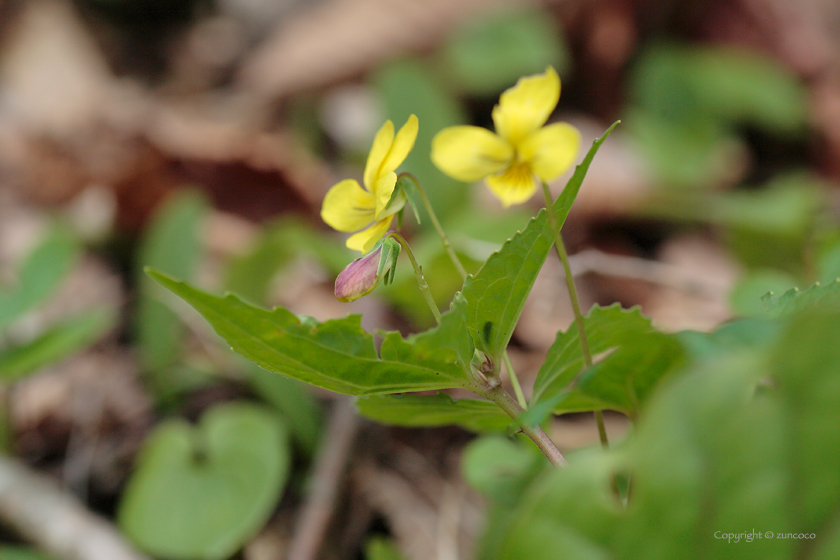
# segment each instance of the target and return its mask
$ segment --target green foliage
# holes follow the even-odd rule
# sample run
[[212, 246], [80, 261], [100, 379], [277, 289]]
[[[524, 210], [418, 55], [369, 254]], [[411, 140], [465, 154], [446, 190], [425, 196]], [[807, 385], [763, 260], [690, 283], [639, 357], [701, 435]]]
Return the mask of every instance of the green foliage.
[[738, 137], [735, 127], [747, 124], [778, 134], [798, 135], [805, 130], [808, 109], [806, 91], [794, 75], [771, 59], [758, 53], [720, 47], [704, 48], [660, 44], [643, 51], [631, 76], [630, 95], [635, 108], [628, 118], [630, 130], [664, 183], [677, 186], [700, 187], [715, 186], [726, 180], [742, 158], [743, 143]]
[[801, 272], [802, 256], [810, 239], [819, 210], [823, 203], [818, 183], [813, 177], [799, 174], [776, 177], [760, 190], [735, 192], [713, 199], [709, 218], [711, 222], [726, 227], [728, 245], [746, 266], [753, 268], [774, 267], [794, 273]]
[[[383, 340], [377, 353], [372, 336], [361, 329], [359, 315], [323, 322], [307, 317], [298, 317], [281, 307], [268, 311], [252, 306], [231, 293], [222, 299], [155, 271], [148, 270], [149, 276], [183, 299], [204, 316], [233, 349], [265, 369], [337, 392], [352, 395], [375, 395], [463, 387], [475, 389], [475, 374], [472, 370], [476, 346], [486, 353], [476, 359], [499, 362], [536, 276], [550, 249], [552, 236], [548, 226], [547, 214], [544, 210], [526, 228], [504, 244], [501, 250], [493, 254], [475, 275], [468, 278], [462, 294], [456, 295], [438, 327], [406, 338], [395, 332], [379, 333]], [[507, 418], [487, 403], [475, 401], [454, 401], [443, 394], [433, 397], [374, 398], [358, 401], [364, 413], [388, 422], [409, 425], [456, 423], [475, 430], [500, 430], [507, 426]], [[564, 221], [595, 154], [612, 129], [614, 125], [593, 146], [552, 208], [560, 222]], [[604, 366], [592, 387], [602, 387], [598, 380], [610, 378], [612, 370]]]
[[[532, 485], [498, 547], [486, 551], [484, 558], [509, 558], [554, 559], [559, 549], [567, 559], [775, 558], [831, 558], [837, 547], [839, 529], [835, 520], [840, 498], [840, 388], [836, 365], [840, 359], [840, 314], [812, 312], [783, 323], [784, 332], [774, 347], [742, 345], [701, 364], [691, 372], [674, 380], [651, 400], [632, 440], [617, 451], [606, 453], [596, 450], [578, 456], [569, 467], [551, 473], [541, 484]], [[632, 484], [629, 505], [625, 508], [613, 495], [610, 482], [617, 472], [630, 473]], [[727, 542], [720, 534], [753, 532], [763, 535], [751, 541]], [[778, 539], [780, 533], [815, 534], [816, 540]]]
[[484, 400], [468, 399], [454, 399], [442, 392], [431, 396], [407, 395], [378, 395], [358, 398], [356, 402], [357, 409], [363, 415], [380, 423], [408, 427], [455, 425], [474, 432], [504, 432], [511, 423], [511, 418], [493, 403]]
[[626, 118], [628, 130], [650, 163], [660, 181], [666, 186], [699, 189], [719, 184], [731, 175], [733, 166], [737, 166], [744, 144], [734, 133], [718, 122], [697, 118], [682, 120], [675, 120], [650, 110], [633, 109]]
[[535, 9], [521, 9], [513, 11], [506, 11], [489, 16], [470, 20], [467, 26], [454, 34], [451, 40], [445, 46], [442, 54], [449, 74], [460, 89], [472, 95], [496, 94], [515, 83], [518, 77], [545, 71], [546, 66], [553, 66], [560, 75], [564, 74], [570, 63], [566, 45], [559, 29], [551, 23], [545, 13]]
[[0, 558], [3, 560], [51, 560], [50, 558], [31, 548], [19, 546], [0, 546]]
[[267, 370], [279, 373], [343, 394], [359, 395], [443, 389], [464, 386], [469, 382], [464, 369], [472, 358], [472, 345], [466, 330], [463, 300], [456, 300], [440, 326], [424, 333], [403, 339], [397, 332], [382, 333], [384, 339], [378, 356], [371, 335], [361, 329], [359, 315], [321, 323], [309, 317], [299, 317], [281, 307], [268, 311], [253, 306], [230, 294], [223, 298], [216, 297], [149, 269], [149, 275], [195, 308], [231, 346], [236, 351]]
[[17, 379], [35, 371], [40, 368], [68, 357], [85, 348], [99, 339], [114, 327], [117, 315], [111, 309], [100, 309], [86, 312], [55, 325], [33, 340], [25, 344], [0, 351], [0, 379]]
[[[158, 372], [178, 361], [182, 347], [183, 328], [180, 320], [165, 302], [166, 293], [141, 272], [144, 266], [149, 266], [181, 278], [192, 278], [200, 255], [199, 229], [208, 210], [207, 201], [196, 192], [184, 191], [172, 195], [153, 217], [144, 235], [138, 250], [137, 267], [138, 298], [135, 324], [139, 350], [139, 356], [144, 368], [151, 372]], [[163, 392], [168, 381], [160, 375], [152, 378], [156, 389]]]
[[533, 446], [527, 447], [509, 439], [494, 435], [475, 439], [466, 448], [462, 457], [462, 470], [465, 480], [475, 489], [479, 491], [495, 504], [508, 508], [519, 502], [521, 495], [536, 476], [545, 469], [545, 461]]
[[[491, 255], [475, 275], [468, 278], [464, 285], [463, 294], [467, 301], [468, 324], [477, 348], [488, 354], [497, 364], [509, 341], [537, 275], [551, 249], [553, 238], [548, 222], [548, 213], [544, 209], [528, 225], [525, 229], [506, 242], [501, 250]], [[560, 226], [564, 223], [595, 154], [618, 123], [614, 123], [601, 138], [596, 140], [584, 159], [578, 166], [561, 194], [554, 203], [552, 210], [556, 213]]]
[[229, 557], [261, 528], [274, 508], [286, 483], [290, 462], [286, 430], [275, 415], [257, 406], [241, 403], [218, 406], [206, 412], [198, 426], [193, 427], [181, 420], [171, 420], [160, 424], [146, 441], [119, 508], [118, 521], [123, 531], [141, 548], [159, 558], [193, 560], [219, 560]]
[[788, 288], [796, 283], [795, 279], [789, 274], [773, 269], [761, 269], [749, 273], [738, 281], [730, 294], [730, 306], [737, 315], [744, 316], [764, 315], [764, 308], [760, 297], [769, 292], [783, 292]]
[[679, 339], [687, 353], [690, 362], [699, 362], [717, 359], [722, 354], [748, 348], [759, 348], [768, 349], [773, 347], [778, 341], [783, 326], [781, 322], [768, 320], [764, 317], [752, 317], [729, 322], [710, 333], [703, 333], [692, 331], [684, 331], [674, 336]]
[[0, 332], [7, 327], [18, 317], [50, 296], [73, 267], [79, 255], [79, 247], [73, 236], [63, 228], [56, 226], [49, 232], [45, 238], [25, 259], [18, 272], [16, 285], [12, 288], [0, 290]]
[[[579, 332], [575, 322], [564, 332], [559, 332], [554, 342], [549, 348], [546, 358], [537, 375], [531, 400], [532, 405], [551, 399], [567, 388], [584, 368], [584, 361], [579, 340]], [[632, 344], [639, 336], [654, 332], [649, 319], [642, 316], [639, 308], [628, 310], [623, 309], [617, 304], [605, 308], [594, 306], [585, 319], [585, 330], [592, 354], [596, 355], [620, 346]]]
[[545, 361], [538, 372], [531, 401], [532, 406], [519, 421], [533, 425], [541, 423], [552, 412], [556, 414], [607, 409], [618, 411], [632, 418], [637, 416], [642, 406], [660, 380], [683, 364], [685, 352], [681, 343], [673, 337], [656, 331], [647, 318], [643, 317], [638, 309], [626, 310], [616, 304], [605, 308], [596, 306], [591, 309], [584, 322], [591, 353], [595, 356], [609, 352], [607, 356], [585, 371], [577, 326], [574, 322], [565, 332], [560, 332], [548, 351]]
[[[95, 342], [114, 326], [117, 314], [111, 309], [101, 308], [84, 312], [70, 318], [65, 318], [60, 323], [46, 327], [44, 331], [25, 341], [9, 336], [9, 346], [0, 348], [0, 380], [16, 380], [45, 366], [59, 361], [79, 351]], [[9, 326], [22, 314], [42, 303], [54, 292], [72, 269], [79, 257], [80, 247], [72, 234], [61, 226], [54, 226], [38, 246], [29, 254], [21, 265], [15, 287], [7, 291], [0, 292], [0, 330]]]
[[772, 59], [758, 53], [722, 47], [690, 47], [662, 44], [650, 48], [642, 54], [631, 81], [631, 93], [636, 105], [654, 111], [667, 118], [676, 119], [700, 118], [753, 124], [780, 133], [794, 133], [803, 131], [807, 116], [806, 92], [795, 76]]
[[731, 251], [750, 269], [774, 268], [794, 274], [802, 274], [802, 255], [806, 253], [814, 235], [820, 213], [825, 204], [818, 180], [806, 174], [792, 173], [778, 176], [757, 188], [724, 193], [693, 192], [689, 193], [660, 193], [654, 196], [646, 211], [655, 215], [715, 225], [721, 229]]
[[405, 560], [405, 558], [396, 547], [394, 543], [382, 537], [375, 537], [368, 540], [365, 547], [365, 556], [366, 560]]
[[824, 283], [828, 283], [840, 277], [840, 230], [835, 229], [831, 229], [822, 233], [821, 237], [815, 245], [816, 259], [816, 266], [818, 274], [818, 280]]
[[618, 411], [633, 419], [637, 418], [642, 408], [659, 382], [669, 374], [684, 365], [684, 351], [678, 340], [671, 336], [656, 331], [638, 335], [632, 343], [621, 346], [581, 375], [574, 386], [557, 398], [554, 407], [555, 414], [571, 412], [606, 409]]
[[798, 288], [793, 288], [778, 296], [771, 292], [764, 295], [762, 301], [765, 310], [773, 317], [778, 317], [811, 308], [837, 310], [840, 306], [840, 278], [826, 285], [818, 282], [803, 291]]

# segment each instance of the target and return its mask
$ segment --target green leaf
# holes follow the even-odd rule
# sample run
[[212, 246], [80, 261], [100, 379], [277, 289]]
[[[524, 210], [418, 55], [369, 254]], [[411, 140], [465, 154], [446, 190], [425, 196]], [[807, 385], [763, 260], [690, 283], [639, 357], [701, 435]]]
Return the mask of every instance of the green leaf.
[[465, 449], [461, 460], [463, 476], [471, 486], [498, 504], [507, 507], [515, 505], [528, 485], [545, 467], [545, 458], [524, 445], [520, 445], [510, 439], [499, 436], [487, 436], [474, 439]]
[[468, 383], [467, 368], [473, 354], [472, 344], [466, 330], [463, 298], [456, 298], [449, 312], [443, 315], [442, 325], [426, 332], [403, 339], [397, 332], [381, 333], [384, 338], [378, 356], [372, 336], [361, 329], [359, 314], [321, 323], [309, 317], [298, 317], [281, 306], [269, 311], [253, 306], [230, 294], [223, 298], [213, 296], [154, 271], [147, 270], [151, 277], [195, 308], [231, 346], [237, 352], [267, 370], [283, 374], [340, 393], [352, 395], [393, 393], [461, 387]]
[[768, 361], [771, 381], [778, 384], [778, 396], [785, 409], [785, 429], [767, 437], [776, 437], [777, 433], [788, 434], [784, 441], [787, 447], [788, 473], [794, 481], [792, 502], [799, 511], [791, 512], [790, 521], [798, 530], [821, 531], [829, 519], [837, 520], [837, 513], [840, 509], [840, 479], [833, 475], [840, 471], [840, 377], [837, 372], [840, 361], [840, 314], [837, 306], [822, 305], [793, 317], [780, 343], [774, 347]]
[[789, 274], [773, 269], [760, 269], [748, 273], [738, 281], [729, 296], [730, 306], [735, 313], [740, 316], [757, 316], [764, 315], [764, 307], [761, 297], [768, 292], [782, 292], [796, 283], [795, 279]]
[[431, 396], [409, 395], [379, 395], [357, 398], [356, 403], [357, 409], [363, 416], [384, 424], [408, 427], [429, 427], [449, 425], [457, 425], [465, 429], [476, 432], [504, 432], [512, 421], [498, 406], [488, 401], [472, 399], [454, 399], [442, 392]]
[[542, 72], [551, 64], [562, 76], [569, 64], [569, 56], [564, 40], [554, 19], [538, 9], [521, 8], [497, 13], [490, 16], [470, 19], [467, 26], [454, 34], [452, 39], [444, 46], [443, 57], [454, 82], [465, 92], [476, 95], [491, 95], [513, 85], [520, 76]]
[[405, 558], [393, 542], [382, 537], [373, 537], [368, 540], [365, 546], [365, 560], [405, 560]]
[[20, 267], [15, 287], [9, 290], [3, 289], [0, 293], [0, 331], [7, 327], [19, 316], [50, 296], [73, 267], [79, 255], [79, 247], [73, 236], [62, 227], [54, 227], [45, 238], [26, 258]]
[[[475, 275], [468, 277], [464, 285], [463, 294], [467, 301], [468, 325], [477, 348], [485, 352], [498, 362], [509, 341], [537, 275], [543, 264], [553, 244], [553, 235], [548, 224], [547, 212], [543, 209], [523, 230], [515, 235], [504, 244], [501, 250], [491, 255]], [[593, 145], [582, 162], [577, 167], [562, 193], [553, 204], [553, 210], [558, 218], [558, 223], [562, 226], [575, 199], [595, 154], [617, 124], [616, 121]]]
[[[587, 412], [595, 410], [615, 410], [635, 420], [656, 386], [667, 375], [683, 366], [686, 356], [685, 349], [678, 338], [658, 332], [641, 332], [628, 339], [605, 358], [581, 374], [579, 378], [563, 391], [540, 401], [526, 411], [519, 419], [520, 424], [536, 425], [541, 423], [552, 414], [566, 414], [572, 412]], [[583, 360], [575, 361], [581, 365]]]
[[[718, 122], [696, 115], [679, 119], [670, 118], [649, 110], [633, 109], [627, 115], [628, 130], [655, 172], [660, 182], [679, 193], [688, 188], [693, 189], [710, 188], [728, 180], [744, 149], [743, 142], [729, 130]], [[662, 210], [673, 212], [673, 208], [666, 207]], [[685, 187], [679, 191], [673, 187]]]
[[820, 209], [823, 205], [823, 197], [818, 181], [806, 175], [793, 174], [776, 178], [759, 190], [728, 193], [712, 200], [710, 220], [726, 228], [728, 245], [746, 266], [753, 268], [765, 268], [769, 266], [799, 274], [802, 269], [802, 255], [811, 241], [813, 229]]
[[772, 317], [778, 317], [809, 309], [824, 309], [835, 310], [840, 309], [840, 278], [824, 286], [819, 282], [804, 290], [795, 287], [778, 296], [771, 291], [762, 297], [765, 311]]
[[825, 231], [820, 232], [819, 237], [814, 244], [816, 249], [816, 260], [817, 279], [825, 283], [830, 282], [840, 277], [840, 229], [832, 228]]
[[[639, 337], [654, 331], [649, 319], [643, 316], [638, 308], [622, 309], [618, 303], [605, 308], [595, 305], [585, 318], [585, 329], [591, 352], [593, 356], [621, 346], [634, 344]], [[585, 368], [576, 323], [572, 323], [566, 331], [559, 332], [554, 342], [548, 350], [546, 358], [537, 375], [531, 400], [532, 405], [554, 398], [566, 389]]]
[[[139, 356], [144, 369], [155, 372], [171, 365], [178, 359], [182, 346], [183, 327], [178, 317], [164, 302], [165, 292], [141, 272], [146, 265], [180, 278], [191, 278], [199, 260], [200, 252], [199, 229], [208, 209], [207, 201], [196, 192], [184, 191], [172, 195], [156, 212], [144, 234], [138, 253], [137, 265], [138, 300], [135, 326], [138, 339]], [[166, 385], [166, 379], [159, 379], [156, 383]], [[158, 390], [166, 389], [162, 385]]]
[[743, 349], [748, 347], [757, 348], [771, 348], [777, 343], [783, 324], [777, 321], [772, 321], [762, 317], [756, 317], [737, 320], [727, 323], [710, 333], [691, 331], [684, 331], [674, 335], [680, 341], [690, 357], [695, 361], [704, 361], [716, 359], [722, 354]]
[[[648, 399], [662, 378], [684, 365], [685, 352], [679, 341], [672, 336], [656, 332], [650, 332], [638, 336], [630, 343], [623, 345], [584, 373], [569, 393], [554, 406], [554, 414], [605, 409], [619, 411], [631, 418], [637, 418], [642, 406]], [[576, 398], [580, 401], [590, 401], [582, 408], [579, 403], [575, 403]]]
[[290, 461], [286, 431], [275, 415], [259, 407], [242, 402], [217, 406], [204, 414], [199, 425], [194, 427], [181, 420], [170, 420], [160, 424], [148, 438], [120, 503], [118, 521], [123, 531], [141, 548], [156, 557], [175, 560], [221, 560], [230, 556], [258, 532], [269, 517], [281, 495], [288, 476]]
[[18, 379], [49, 364], [57, 362], [93, 344], [114, 327], [117, 317], [113, 309], [101, 309], [87, 312], [62, 322], [26, 344], [8, 349], [0, 352], [0, 379]]
[[5, 560], [51, 560], [51, 557], [46, 556], [32, 548], [20, 546], [0, 546], [0, 559]]
[[[556, 558], [556, 549], [541, 545], [563, 546], [563, 557], [570, 560], [597, 558], [664, 560], [679, 558], [703, 560], [713, 558], [791, 560], [804, 557], [831, 558], [838, 549], [837, 515], [840, 505], [840, 379], [836, 370], [840, 359], [840, 315], [835, 311], [787, 318], [783, 335], [769, 352], [766, 346], [742, 347], [724, 353], [671, 382], [653, 397], [633, 436], [621, 449], [606, 453], [597, 448], [577, 455], [570, 466], [550, 473], [543, 482], [532, 487], [504, 531], [501, 545], [485, 558], [547, 560]], [[631, 474], [630, 502], [626, 508], [612, 494], [611, 483], [617, 471]], [[816, 540], [778, 538], [779, 533], [815, 534]], [[738, 542], [720, 537], [724, 533], [742, 534]], [[762, 534], [745, 542], [745, 532]]]
[[725, 47], [700, 47], [660, 44], [647, 49], [641, 56], [631, 78], [630, 91], [635, 103], [668, 119], [677, 120], [696, 115], [730, 122], [754, 124], [776, 132], [789, 134], [803, 131], [807, 120], [807, 92], [796, 76], [772, 59], [759, 53]]

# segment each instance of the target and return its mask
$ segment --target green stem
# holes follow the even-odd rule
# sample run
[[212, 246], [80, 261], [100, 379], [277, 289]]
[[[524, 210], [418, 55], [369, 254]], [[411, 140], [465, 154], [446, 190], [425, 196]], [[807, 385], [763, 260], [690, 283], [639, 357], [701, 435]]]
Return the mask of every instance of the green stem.
[[9, 454], [12, 452], [13, 440], [12, 434], [13, 426], [11, 415], [11, 389], [9, 384], [5, 383], [0, 383], [0, 456], [4, 454]]
[[[549, 222], [554, 238], [555, 249], [564, 269], [565, 278], [576, 322], [583, 359], [586, 367], [591, 368], [593, 364], [587, 337], [585, 331], [584, 320], [579, 301], [567, 254], [560, 230], [560, 226], [553, 208], [553, 201], [547, 184], [543, 181], [542, 186]], [[609, 446], [602, 411], [594, 411], [601, 444], [605, 449]]]
[[466, 279], [467, 273], [450, 242], [448, 237], [442, 228], [424, 189], [414, 175], [410, 173], [401, 173], [400, 176], [404, 176], [410, 179], [414, 184], [420, 196], [432, 223], [452, 263], [463, 279]]
[[387, 235], [397, 240], [402, 246], [408, 256], [411, 263], [414, 269], [415, 274], [420, 289], [437, 323], [440, 324], [441, 320], [441, 314], [433, 298], [428, 285], [423, 274], [422, 269], [418, 264], [410, 247], [406, 240], [399, 234], [395, 232], [391, 232]]
[[503, 360], [505, 364], [507, 372], [516, 396], [518, 403], [523, 409], [527, 409], [527, 400], [526, 400], [520, 384], [518, 378], [515, 373], [508, 354], [507, 349], [503, 353]]
[[[422, 200], [424, 206], [437, 233], [441, 240], [442, 244], [452, 263], [461, 276], [463, 280], [466, 280], [467, 272], [454, 249], [447, 235], [444, 231], [429, 200], [427, 195], [421, 184], [413, 174], [409, 173], [401, 173], [400, 177], [405, 177], [411, 180], [415, 186]], [[503, 353], [503, 359], [512, 385], [519, 403], [523, 408], [527, 408], [527, 402], [516, 374], [511, 364], [506, 348]]]
[[[492, 401], [514, 420], [518, 419], [524, 411], [514, 398], [500, 385], [490, 387], [480, 384], [469, 388], [479, 395]], [[568, 462], [551, 439], [540, 426], [531, 426], [524, 423], [519, 427], [537, 446], [555, 467], [565, 466]]]

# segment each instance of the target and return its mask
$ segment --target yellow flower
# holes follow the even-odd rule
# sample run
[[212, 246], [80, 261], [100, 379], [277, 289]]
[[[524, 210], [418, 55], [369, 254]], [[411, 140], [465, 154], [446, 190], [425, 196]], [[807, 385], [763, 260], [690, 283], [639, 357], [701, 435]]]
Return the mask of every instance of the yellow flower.
[[444, 129], [433, 138], [431, 159], [440, 170], [459, 181], [470, 182], [485, 178], [488, 186], [505, 207], [527, 201], [537, 189], [534, 174], [542, 181], [549, 182], [567, 171], [576, 159], [581, 141], [579, 131], [567, 123], [557, 123], [543, 126], [559, 101], [560, 93], [560, 80], [555, 70], [549, 66], [545, 73], [521, 78], [515, 86], [505, 91], [492, 112], [496, 133], [474, 126], [457, 126]]
[[393, 123], [388, 119], [376, 135], [367, 160], [363, 176], [364, 188], [354, 179], [343, 180], [330, 188], [323, 201], [321, 216], [326, 223], [338, 231], [355, 233], [345, 242], [348, 248], [367, 253], [388, 230], [395, 214], [403, 208], [406, 198], [400, 194], [391, 201], [397, 179], [396, 170], [413, 148], [418, 130], [418, 121], [416, 115], [411, 115], [406, 123], [395, 136]]

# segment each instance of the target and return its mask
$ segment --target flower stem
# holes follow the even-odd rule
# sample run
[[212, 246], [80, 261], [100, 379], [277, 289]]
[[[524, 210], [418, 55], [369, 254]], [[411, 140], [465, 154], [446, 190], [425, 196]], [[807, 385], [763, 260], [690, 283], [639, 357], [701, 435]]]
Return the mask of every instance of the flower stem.
[[502, 357], [510, 380], [519, 405], [525, 410], [527, 407], [527, 402], [518, 379], [515, 373], [507, 351], [505, 348]]
[[423, 204], [438, 235], [452, 263], [463, 279], [466, 279], [467, 273], [450, 242], [448, 237], [442, 228], [425, 191], [415, 176], [410, 173], [401, 173], [400, 176], [404, 176], [410, 179], [415, 186], [422, 200]]
[[[500, 385], [491, 386], [479, 385], [479, 387], [469, 387], [477, 394], [492, 401], [514, 420], [518, 419], [524, 411], [514, 398]], [[533, 426], [523, 423], [520, 427], [521, 431], [529, 437], [555, 467], [565, 466], [568, 462], [551, 439], [540, 426]]]
[[[562, 264], [579, 336], [579, 340], [584, 361], [586, 367], [591, 368], [593, 364], [587, 337], [585, 331], [584, 320], [569, 262], [556, 214], [553, 210], [553, 201], [547, 183], [543, 181], [542, 188], [549, 219], [549, 223], [553, 233], [555, 250]], [[600, 410], [594, 412], [601, 445], [605, 448], [609, 447], [604, 421], [603, 414]]]
[[[444, 231], [428, 198], [421, 184], [413, 174], [409, 173], [401, 173], [400, 176], [404, 176], [412, 181], [416, 188], [422, 200], [423, 204], [442, 243], [453, 265], [459, 273], [464, 281], [466, 280], [467, 272], [454, 249], [447, 235]], [[527, 408], [527, 402], [518, 379], [510, 361], [506, 348], [503, 353], [503, 358], [508, 374], [510, 380], [515, 392], [519, 405], [523, 408]]]
[[441, 315], [439, 310], [430, 291], [422, 271], [422, 267], [419, 266], [409, 245], [405, 239], [399, 234], [395, 232], [389, 232], [388, 236], [397, 240], [402, 246], [408, 256], [411, 263], [414, 269], [415, 275], [420, 289], [437, 323], [440, 324], [441, 320]]

